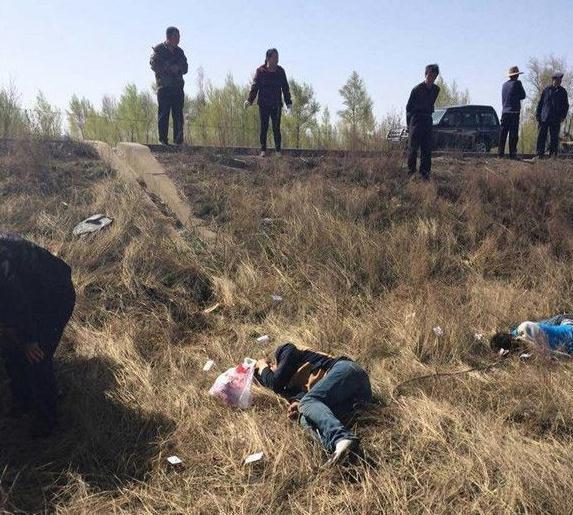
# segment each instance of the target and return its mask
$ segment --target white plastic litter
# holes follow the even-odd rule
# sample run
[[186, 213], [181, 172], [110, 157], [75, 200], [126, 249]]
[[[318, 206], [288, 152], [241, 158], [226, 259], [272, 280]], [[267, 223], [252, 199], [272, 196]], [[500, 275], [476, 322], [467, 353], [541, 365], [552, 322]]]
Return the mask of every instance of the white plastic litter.
[[283, 301], [283, 297], [279, 295], [273, 294], [272, 296], [271, 294], [271, 299], [275, 302], [281, 302]]
[[498, 353], [499, 358], [500, 357], [503, 357], [509, 354], [509, 351], [510, 350], [501, 348]]
[[249, 361], [229, 369], [218, 376], [210, 390], [209, 394], [217, 398], [227, 405], [245, 409], [251, 406], [252, 400], [252, 394], [251, 390], [255, 371], [254, 360]]
[[439, 326], [437, 326], [433, 328], [433, 330], [434, 334], [439, 337], [443, 336], [444, 332], [442, 328]]
[[103, 214], [96, 214], [86, 219], [78, 224], [73, 230], [73, 235], [77, 236], [90, 233], [96, 232], [110, 225], [114, 220]]
[[245, 465], [246, 465], [260, 461], [263, 457], [264, 456], [263, 452], [260, 452], [249, 455], [245, 460]]
[[519, 357], [522, 359], [529, 359], [532, 355], [532, 353], [522, 353]]
[[167, 461], [172, 465], [178, 465], [182, 463], [182, 460], [178, 457], [174, 455], [167, 458]]
[[207, 372], [211, 370], [214, 365], [214, 361], [212, 360], [208, 360], [205, 364], [203, 368], [203, 371]]
[[264, 335], [257, 338], [256, 339], [257, 342], [261, 344], [266, 344], [270, 342], [270, 338], [268, 335]]
[[484, 341], [485, 337], [482, 333], [476, 333], [475, 332], [474, 337], [477, 341]]

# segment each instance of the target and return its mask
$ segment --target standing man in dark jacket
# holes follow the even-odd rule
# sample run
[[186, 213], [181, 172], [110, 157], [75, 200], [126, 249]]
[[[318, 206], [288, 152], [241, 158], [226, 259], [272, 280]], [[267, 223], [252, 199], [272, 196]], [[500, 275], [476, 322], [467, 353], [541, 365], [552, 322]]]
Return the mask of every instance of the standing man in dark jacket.
[[425, 80], [413, 89], [409, 98], [406, 108], [406, 118], [409, 131], [408, 152], [408, 165], [409, 173], [413, 175], [416, 171], [418, 149], [420, 149], [420, 172], [424, 180], [429, 180], [431, 171], [432, 135], [432, 115], [435, 103], [440, 91], [435, 82], [439, 74], [439, 65], [430, 63], [425, 70]]
[[516, 159], [519, 129], [521, 105], [521, 101], [526, 98], [526, 94], [522, 84], [518, 78], [521, 73], [516, 65], [509, 69], [508, 75], [510, 79], [504, 83], [502, 89], [502, 108], [501, 127], [498, 151], [498, 156], [503, 158], [505, 151], [506, 141], [509, 134], [509, 151], [510, 159]]
[[547, 133], [550, 132], [550, 155], [554, 156], [558, 155], [560, 126], [567, 116], [569, 108], [568, 97], [567, 91], [561, 86], [563, 73], [555, 73], [552, 77], [552, 85], [545, 88], [543, 91], [536, 110], [536, 116], [539, 126], [537, 145], [537, 154], [539, 158], [544, 158], [546, 147]]
[[352, 415], [372, 401], [371, 385], [367, 373], [356, 363], [348, 357], [336, 357], [306, 349], [300, 349], [290, 342], [277, 347], [275, 354], [276, 363], [270, 363], [265, 359], [258, 360], [256, 366], [256, 377], [261, 384], [289, 400], [288, 417], [293, 420], [299, 420], [300, 424], [321, 442], [328, 452], [332, 454], [326, 465], [335, 465], [357, 449], [358, 441], [356, 437], [344, 424]]
[[265, 157], [267, 148], [267, 136], [269, 125], [269, 117], [272, 122], [274, 139], [277, 155], [281, 153], [281, 119], [283, 95], [287, 109], [291, 110], [292, 104], [290, 90], [285, 71], [279, 64], [279, 55], [277, 49], [273, 48], [266, 52], [265, 64], [257, 69], [248, 98], [245, 102], [245, 108], [252, 105], [258, 94], [258, 100], [260, 119], [260, 131], [261, 157]]
[[30, 412], [35, 416], [32, 434], [39, 437], [49, 436], [55, 426], [57, 416], [56, 409], [57, 393], [53, 365], [53, 356], [63, 332], [72, 314], [75, 303], [75, 293], [71, 278], [71, 268], [63, 261], [37, 245], [16, 236], [0, 232], [0, 350], [10, 383], [12, 402], [11, 416], [17, 417]]
[[180, 35], [179, 30], [173, 26], [166, 29], [166, 41], [155, 46], [150, 61], [151, 69], [155, 72], [158, 102], [158, 131], [161, 144], [168, 145], [169, 116], [171, 112], [173, 119], [173, 138], [175, 145], [183, 144], [183, 135], [184, 119], [183, 115], [184, 99], [184, 82], [183, 77], [188, 71], [188, 63], [184, 51], [179, 47]]

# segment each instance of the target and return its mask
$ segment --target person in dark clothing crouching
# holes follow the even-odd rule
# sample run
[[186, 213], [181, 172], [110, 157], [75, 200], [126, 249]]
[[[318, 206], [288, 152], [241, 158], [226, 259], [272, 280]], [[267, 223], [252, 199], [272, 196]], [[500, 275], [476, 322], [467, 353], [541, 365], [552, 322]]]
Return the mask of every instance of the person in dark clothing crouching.
[[314, 351], [300, 349], [290, 342], [277, 347], [275, 354], [276, 363], [271, 364], [265, 359], [259, 360], [256, 365], [256, 377], [262, 385], [269, 388], [289, 401], [288, 415], [291, 420], [299, 419], [300, 424], [319, 440], [331, 456], [325, 465], [330, 466], [339, 463], [358, 448], [358, 441], [355, 435], [344, 425], [343, 420], [349, 419], [359, 409], [372, 401], [371, 385], [367, 374], [357, 363], [346, 357], [335, 357]]
[[182, 144], [184, 137], [184, 117], [183, 113], [185, 96], [183, 75], [188, 73], [188, 63], [184, 51], [179, 47], [180, 35], [179, 30], [173, 26], [166, 29], [166, 41], [155, 46], [150, 61], [151, 69], [155, 72], [158, 103], [158, 129], [160, 144], [168, 145], [169, 116], [172, 115], [173, 121], [173, 140], [176, 145]]
[[283, 102], [283, 96], [287, 109], [291, 110], [292, 104], [290, 90], [285, 71], [279, 64], [279, 55], [277, 49], [272, 48], [266, 52], [265, 64], [259, 67], [256, 71], [252, 86], [248, 98], [244, 104], [246, 108], [252, 105], [258, 94], [258, 100], [260, 119], [260, 135], [261, 157], [266, 156], [267, 144], [267, 136], [269, 125], [269, 118], [272, 122], [272, 127], [277, 155], [281, 154], [281, 117]]
[[411, 175], [416, 174], [418, 148], [420, 150], [420, 166], [419, 170], [424, 180], [429, 180], [431, 171], [432, 134], [434, 105], [441, 89], [435, 83], [439, 73], [439, 65], [430, 63], [425, 70], [425, 80], [414, 88], [411, 93], [406, 107], [407, 123], [409, 133], [408, 150], [408, 170]]
[[518, 80], [520, 73], [518, 66], [514, 66], [509, 69], [508, 75], [509, 79], [503, 84], [502, 91], [502, 109], [501, 126], [498, 150], [498, 157], [504, 157], [506, 142], [509, 134], [509, 153], [510, 159], [517, 159], [517, 147], [519, 135], [519, 129], [521, 106], [521, 101], [526, 98], [526, 93], [520, 80]]
[[0, 232], [0, 351], [9, 380], [12, 400], [11, 416], [15, 418], [30, 413], [35, 417], [32, 427], [32, 437], [49, 437], [57, 421], [57, 390], [53, 367], [53, 357], [64, 330], [72, 314], [75, 303], [75, 293], [71, 278], [71, 270], [67, 264], [44, 249], [17, 236]]

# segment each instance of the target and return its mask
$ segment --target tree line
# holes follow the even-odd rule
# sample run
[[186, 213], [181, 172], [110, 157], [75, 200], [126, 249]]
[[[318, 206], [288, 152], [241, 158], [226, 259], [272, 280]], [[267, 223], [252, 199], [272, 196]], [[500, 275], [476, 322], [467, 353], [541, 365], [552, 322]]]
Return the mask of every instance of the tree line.
[[[80, 139], [106, 141], [113, 144], [122, 141], [157, 143], [157, 109], [155, 90], [139, 90], [135, 84], [126, 85], [119, 98], [106, 95], [97, 106], [84, 97], [73, 95], [64, 113], [50, 104], [40, 90], [31, 109], [23, 109], [20, 96], [14, 83], [0, 88], [0, 137], [20, 137], [28, 135], [47, 138], [58, 138], [64, 135]], [[293, 111], [283, 117], [283, 146], [295, 148], [344, 149], [383, 149], [387, 147], [386, 136], [388, 131], [405, 123], [402, 111], [389, 111], [380, 121], [374, 116], [374, 104], [363, 79], [355, 70], [339, 90], [343, 106], [335, 119], [327, 106], [321, 106], [311, 84], [293, 78], [289, 80], [293, 102]], [[259, 120], [255, 109], [244, 110], [242, 104], [248, 93], [250, 84], [237, 84], [231, 74], [227, 76], [223, 85], [216, 86], [205, 78], [203, 71], [200, 67], [197, 72], [195, 94], [186, 96], [185, 109], [185, 138], [188, 143], [199, 145], [230, 146], [256, 146]], [[535, 108], [544, 87], [551, 82], [551, 73], [557, 69], [567, 72], [562, 85], [573, 94], [573, 70], [567, 68], [565, 59], [551, 56], [543, 59], [530, 58], [525, 79], [528, 95], [522, 119], [520, 151], [528, 152], [534, 149], [537, 126], [535, 119]], [[436, 106], [468, 104], [471, 100], [469, 90], [460, 88], [455, 80], [448, 84], [440, 75], [437, 83], [441, 89]], [[571, 115], [565, 124], [565, 130], [571, 132]]]

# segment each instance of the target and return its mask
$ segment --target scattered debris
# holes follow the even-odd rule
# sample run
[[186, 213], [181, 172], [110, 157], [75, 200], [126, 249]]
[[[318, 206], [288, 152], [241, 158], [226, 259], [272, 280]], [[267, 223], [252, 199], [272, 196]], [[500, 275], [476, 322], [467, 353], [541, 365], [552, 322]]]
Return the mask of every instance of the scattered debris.
[[246, 457], [244, 464], [246, 465], [254, 463], [259, 461], [262, 460], [264, 455], [263, 452], [259, 452], [250, 455]]
[[86, 219], [78, 224], [73, 230], [73, 235], [77, 236], [90, 233], [96, 232], [110, 225], [114, 220], [102, 214], [96, 214]]
[[508, 355], [510, 351], [507, 349], [505, 349], [501, 348], [498, 353], [499, 358], [500, 357], [504, 357]]
[[271, 299], [275, 302], [281, 302], [283, 301], [283, 297], [279, 295], [273, 294], [272, 296], [271, 294]]
[[205, 364], [203, 368], [203, 371], [208, 372], [211, 370], [214, 365], [215, 364], [213, 360], [208, 360]]
[[532, 353], [523, 353], [519, 356], [520, 358], [521, 359], [526, 360], [530, 358], [532, 355]]
[[444, 331], [443, 330], [440, 326], [437, 326], [433, 328], [433, 330], [434, 334], [438, 337], [440, 337], [444, 335]]
[[209, 314], [213, 312], [218, 309], [221, 305], [220, 303], [217, 303], [212, 306], [203, 310], [203, 314]]
[[481, 333], [476, 333], [475, 332], [474, 337], [477, 341], [481, 342], [485, 340], [485, 336]]
[[174, 455], [169, 457], [168, 456], [167, 461], [172, 465], [178, 465], [182, 464], [182, 460], [177, 456]]
[[263, 335], [257, 338], [256, 337], [256, 341], [261, 344], [266, 344], [270, 342], [270, 337], [267, 335]]
[[262, 218], [261, 222], [264, 224], [272, 224], [274, 220], [273, 218]]
[[244, 359], [243, 364], [244, 366], [249, 367], [254, 367], [256, 364], [256, 360], [251, 358], [248, 358], [248, 357]]

